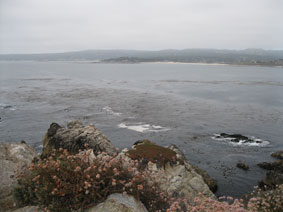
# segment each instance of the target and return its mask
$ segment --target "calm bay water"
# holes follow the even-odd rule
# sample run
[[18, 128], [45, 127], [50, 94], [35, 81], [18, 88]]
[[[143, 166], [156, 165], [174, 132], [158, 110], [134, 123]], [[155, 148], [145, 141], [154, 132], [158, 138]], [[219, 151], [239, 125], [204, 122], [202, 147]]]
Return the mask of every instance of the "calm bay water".
[[[283, 148], [283, 69], [278, 67], [229, 66], [223, 65], [171, 64], [97, 64], [86, 62], [31, 62], [0, 62], [0, 140], [8, 142], [24, 140], [40, 151], [41, 147], [41, 141], [49, 125], [54, 122], [64, 125], [70, 120], [81, 119], [85, 124], [94, 123], [119, 148], [130, 147], [135, 141], [146, 138], [154, 141], [162, 145], [175, 144], [184, 151], [188, 159], [193, 163], [208, 171], [210, 175], [218, 180], [219, 190], [218, 195], [230, 195], [237, 197], [252, 190], [253, 186], [264, 177], [265, 172], [255, 165], [263, 161], [272, 161], [271, 152]], [[233, 145], [224, 141], [216, 141], [211, 138], [214, 134], [223, 133], [238, 133], [248, 136], [253, 136], [269, 142], [265, 147]], [[246, 162], [250, 167], [250, 171], [239, 170], [235, 166], [238, 161]]]

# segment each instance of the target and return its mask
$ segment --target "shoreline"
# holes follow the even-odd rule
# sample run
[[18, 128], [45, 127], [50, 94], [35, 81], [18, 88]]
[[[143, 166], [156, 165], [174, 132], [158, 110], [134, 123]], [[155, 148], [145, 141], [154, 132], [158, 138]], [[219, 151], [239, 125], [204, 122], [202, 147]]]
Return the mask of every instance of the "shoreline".
[[182, 64], [197, 65], [210, 65], [214, 66], [223, 65], [223, 66], [234, 65], [232, 64], [216, 63], [205, 63], [195, 62], [197, 63], [189, 62], [177, 62], [171, 61], [165, 62], [159, 61], [161, 62], [140, 62], [142, 63], [157, 64]]
[[[91, 62], [89, 63], [100, 64], [134, 64], [166, 64], [180, 64], [187, 65], [185, 64], [191, 65], [195, 65], [212, 66], [247, 66], [264, 67], [268, 67], [283, 68], [283, 65], [280, 66], [276, 65], [270, 65], [252, 64], [242, 64], [224, 63], [214, 63], [196, 62], [183, 62], [165, 61], [145, 62], [116, 62], [98, 61], [94, 61], [96, 62]], [[87, 62], [86, 60], [85, 62]]]
[[213, 66], [248, 66], [261, 67], [282, 68], [283, 70], [283, 65], [274, 65], [254, 64], [244, 64], [224, 63], [215, 63], [195, 62], [180, 62], [168, 61], [142, 62], [144, 61], [138, 62], [112, 62], [102, 61], [82, 60], [0, 60], [0, 64], [2, 62], [71, 62], [80, 63], [85, 64], [83, 63], [90, 64], [120, 64], [118, 65], [125, 64], [133, 65], [136, 64], [181, 64], [186, 65], [186, 64], [190, 65], [194, 65]]

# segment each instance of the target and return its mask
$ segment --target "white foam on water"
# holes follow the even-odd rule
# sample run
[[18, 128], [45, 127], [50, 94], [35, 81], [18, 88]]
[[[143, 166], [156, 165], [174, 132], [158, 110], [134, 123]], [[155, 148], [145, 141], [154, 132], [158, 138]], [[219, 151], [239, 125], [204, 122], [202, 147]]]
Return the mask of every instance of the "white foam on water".
[[162, 132], [170, 130], [169, 128], [162, 127], [162, 126], [146, 124], [142, 123], [135, 123], [129, 124], [121, 123], [117, 126], [120, 128], [124, 128], [135, 131], [143, 133], [150, 132]]
[[106, 110], [106, 113], [116, 116], [121, 116], [122, 114], [123, 113], [115, 112], [114, 112], [112, 108], [108, 106], [106, 106], [102, 108], [105, 112]]
[[213, 140], [220, 141], [225, 141], [234, 146], [243, 146], [260, 147], [264, 147], [270, 144], [270, 142], [265, 140], [260, 139], [253, 136], [250, 137], [251, 141], [248, 142], [244, 140], [239, 140], [239, 142], [235, 142], [231, 141], [235, 139], [232, 138], [229, 138], [221, 137], [220, 134], [215, 134], [211, 137]]
[[17, 109], [8, 104], [2, 103], [0, 103], [0, 109], [5, 109], [13, 111]]

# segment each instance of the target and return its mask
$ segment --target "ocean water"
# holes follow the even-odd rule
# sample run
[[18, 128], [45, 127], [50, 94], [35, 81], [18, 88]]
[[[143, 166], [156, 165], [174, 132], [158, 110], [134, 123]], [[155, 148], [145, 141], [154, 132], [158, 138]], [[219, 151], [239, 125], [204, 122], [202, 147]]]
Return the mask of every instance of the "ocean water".
[[[64, 126], [70, 120], [78, 119], [87, 124], [93, 123], [111, 140], [114, 145], [122, 148], [129, 147], [138, 140], [148, 139], [165, 146], [172, 143], [178, 146], [192, 163], [208, 171], [211, 176], [217, 179], [219, 188], [217, 195], [227, 195], [238, 197], [251, 191], [254, 185], [264, 177], [265, 172], [255, 165], [260, 162], [274, 160], [269, 156], [272, 152], [283, 148], [283, 69], [278, 67], [235, 66], [223, 65], [179, 64], [152, 63], [134, 64], [97, 64], [89, 62], [51, 62], [21, 61], [9, 62], [1, 61], [0, 69], [0, 142], [10, 142], [24, 140], [40, 151], [43, 137], [50, 124], [54, 121]], [[238, 133], [262, 142], [258, 145], [233, 144], [226, 139], [216, 139], [214, 136], [221, 133]], [[247, 163], [250, 167], [249, 171], [241, 170], [235, 167], [238, 160]]]

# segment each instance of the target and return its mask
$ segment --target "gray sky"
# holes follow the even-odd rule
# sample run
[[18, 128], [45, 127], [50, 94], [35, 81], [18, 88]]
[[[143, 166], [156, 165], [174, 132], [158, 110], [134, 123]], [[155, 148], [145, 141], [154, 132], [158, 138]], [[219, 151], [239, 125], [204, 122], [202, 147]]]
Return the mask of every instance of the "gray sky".
[[148, 49], [152, 50], [174, 48], [178, 49], [191, 48], [212, 48], [239, 49], [250, 48], [283, 49], [283, 0], [0, 0], [0, 53], [31, 53], [72, 51], [88, 49]]

